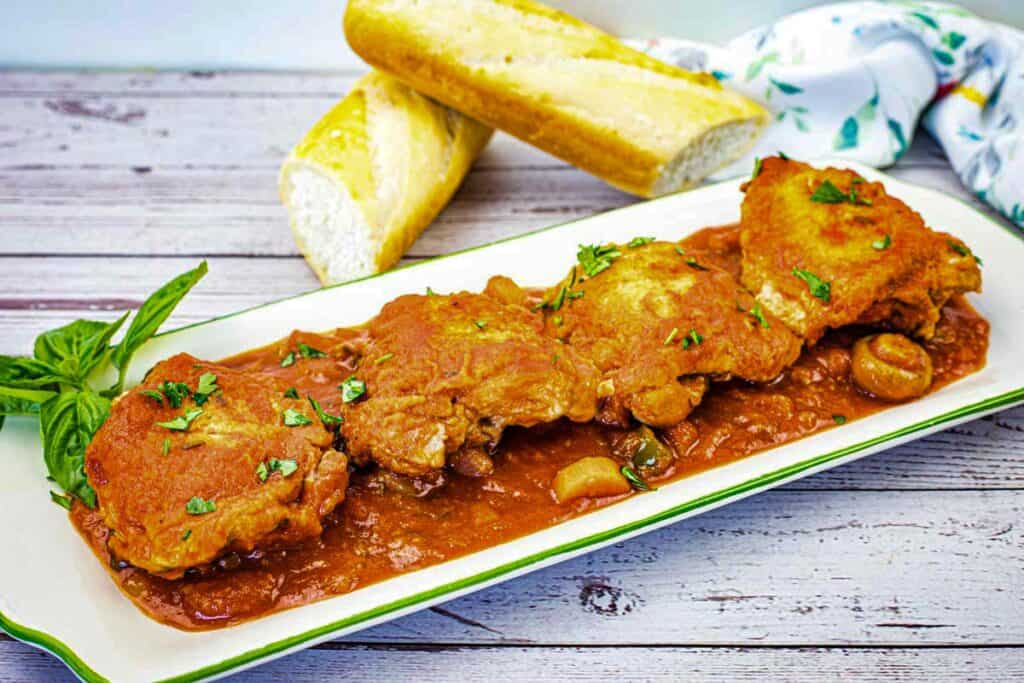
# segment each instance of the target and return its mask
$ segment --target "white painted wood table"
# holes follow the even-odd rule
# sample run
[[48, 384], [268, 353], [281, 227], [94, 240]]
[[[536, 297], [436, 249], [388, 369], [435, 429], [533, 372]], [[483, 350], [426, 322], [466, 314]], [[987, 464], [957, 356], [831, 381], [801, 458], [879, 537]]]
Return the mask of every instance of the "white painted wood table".
[[[250, 681], [582, 679], [865, 680], [1007, 680], [1024, 677], [1024, 408], [982, 419], [371, 630], [321, 646], [238, 676]], [[210, 260], [210, 275], [182, 304], [171, 325], [193, 322], [317, 287], [317, 282], [295, 250], [276, 192], [276, 171], [287, 150], [353, 81], [355, 73], [0, 73], [0, 353], [25, 353], [38, 332], [82, 316], [110, 319], [201, 258]], [[481, 158], [450, 207], [413, 247], [409, 259], [421, 259], [627, 204], [633, 199], [584, 174], [508, 138], [498, 137]], [[891, 173], [978, 203], [963, 191], [936, 146], [923, 134]], [[71, 675], [52, 657], [0, 635], [0, 681], [69, 680]]]

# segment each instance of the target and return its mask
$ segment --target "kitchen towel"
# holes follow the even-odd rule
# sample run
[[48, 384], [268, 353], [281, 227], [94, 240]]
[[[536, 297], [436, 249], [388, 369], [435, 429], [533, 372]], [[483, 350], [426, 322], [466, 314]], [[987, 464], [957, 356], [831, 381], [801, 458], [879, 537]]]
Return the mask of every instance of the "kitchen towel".
[[761, 102], [773, 113], [773, 121], [750, 154], [716, 174], [714, 180], [749, 173], [755, 158], [782, 152], [801, 158], [839, 156], [882, 168], [895, 162], [908, 147], [919, 121], [940, 144], [957, 175], [974, 194], [1024, 228], [1024, 32], [980, 19], [955, 5], [927, 2], [854, 2], [823, 6], [789, 15], [775, 23], [749, 31], [721, 48], [668, 38], [633, 44], [653, 56], [692, 70], [710, 71], [723, 83]]

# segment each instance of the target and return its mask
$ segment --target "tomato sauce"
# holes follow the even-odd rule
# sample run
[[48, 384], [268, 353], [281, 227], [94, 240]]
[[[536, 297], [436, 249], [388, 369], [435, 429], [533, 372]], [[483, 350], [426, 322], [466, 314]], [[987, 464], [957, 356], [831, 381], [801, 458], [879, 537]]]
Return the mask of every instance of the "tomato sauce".
[[[71, 518], [124, 593], [148, 616], [181, 629], [200, 630], [223, 627], [351, 591], [393, 577], [496, 545], [612, 504], [635, 493], [600, 499], [580, 499], [559, 505], [551, 491], [551, 481], [560, 468], [586, 455], [612, 455], [610, 427], [563, 422], [539, 428], [509, 430], [501, 443], [493, 475], [475, 479], [451, 475], [436, 486], [390, 477], [380, 472], [354, 472], [344, 503], [332, 514], [321, 537], [295, 548], [227, 556], [208, 569], [190, 571], [181, 579], [165, 581], [136, 568], [114, 565], [105, 545], [107, 531], [97, 513], [75, 504]], [[652, 483], [662, 484], [828, 429], [838, 428], [891, 405], [860, 392], [849, 379], [850, 347], [866, 330], [845, 329], [828, 334], [770, 385], [756, 385], [736, 380], [715, 385], [672, 440], [678, 451], [675, 464]], [[923, 344], [934, 364], [933, 391], [984, 367], [989, 325], [962, 296], [946, 305], [934, 339]], [[330, 359], [310, 359], [281, 368], [280, 344], [240, 354], [223, 362], [232, 367], [259, 370], [284, 377], [300, 391], [324, 401], [335, 400], [337, 385], [349, 372]], [[734, 227], [705, 229], [687, 241], [713, 250], [721, 266], [738, 271], [738, 246]], [[360, 331], [340, 330], [323, 334], [295, 333], [281, 345], [303, 341], [318, 348], [333, 347]]]

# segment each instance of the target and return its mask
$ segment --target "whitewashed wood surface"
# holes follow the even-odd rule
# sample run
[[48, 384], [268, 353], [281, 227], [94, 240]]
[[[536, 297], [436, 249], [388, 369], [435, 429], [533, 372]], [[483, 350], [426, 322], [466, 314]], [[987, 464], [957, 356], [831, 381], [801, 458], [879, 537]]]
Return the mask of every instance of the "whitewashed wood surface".
[[[321, 646], [237, 676], [239, 681], [404, 680], [594, 680], [614, 678], [662, 680], [1024, 680], [1024, 408], [979, 420], [427, 611]], [[356, 73], [44, 73], [0, 71], [0, 353], [25, 353], [38, 332], [81, 316], [112, 319], [168, 278], [207, 257], [211, 271], [170, 320], [172, 325], [193, 322], [315, 288], [318, 284], [296, 252], [276, 192], [276, 169], [287, 151], [353, 80]], [[635, 200], [574, 169], [506, 137], [497, 136], [449, 207], [413, 247], [408, 259], [421, 259], [627, 204]], [[923, 133], [891, 173], [981, 205], [962, 190], [935, 144]], [[72, 677], [54, 658], [0, 635], [0, 681], [69, 681]]]

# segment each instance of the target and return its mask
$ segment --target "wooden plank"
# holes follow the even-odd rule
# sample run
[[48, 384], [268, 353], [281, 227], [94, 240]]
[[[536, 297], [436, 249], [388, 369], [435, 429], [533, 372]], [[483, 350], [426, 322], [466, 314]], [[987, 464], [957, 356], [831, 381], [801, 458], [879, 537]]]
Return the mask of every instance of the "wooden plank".
[[[7, 229], [0, 250], [3, 255], [27, 254], [168, 255], [179, 254], [289, 256], [297, 254], [285, 210], [277, 198], [276, 170], [149, 168], [145, 172], [123, 169], [0, 171], [0, 223]], [[636, 200], [577, 170], [512, 168], [499, 171], [478, 170], [469, 176], [453, 202], [411, 248], [409, 256], [420, 257], [442, 254], [622, 206]]]
[[[816, 683], [823, 680], [855, 680], [865, 683], [882, 683], [930, 681], [1011, 681], [1024, 676], [1024, 651], [1020, 648], [737, 648], [621, 647], [599, 648], [561, 647], [378, 647], [362, 645], [310, 649], [225, 680], [233, 681], [309, 683], [333, 680], [374, 683], [381, 681], [407, 681], [447, 683], [453, 680], [485, 680], [500, 672], [500, 680], [621, 680], [674, 681], [725, 680], [739, 682], [779, 681]], [[76, 680], [57, 660], [20, 643], [0, 643], [0, 683], [56, 683]]]

